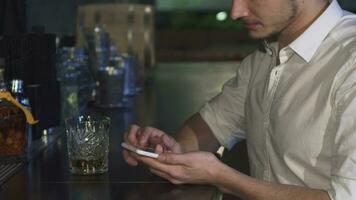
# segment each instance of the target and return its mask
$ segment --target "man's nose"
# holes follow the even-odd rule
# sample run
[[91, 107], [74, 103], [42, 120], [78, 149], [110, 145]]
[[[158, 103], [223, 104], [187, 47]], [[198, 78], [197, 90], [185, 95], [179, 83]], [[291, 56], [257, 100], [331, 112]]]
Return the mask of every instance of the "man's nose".
[[230, 17], [234, 20], [248, 16], [249, 12], [248, 6], [246, 1], [249, 1], [247, 0], [233, 0], [231, 8]]

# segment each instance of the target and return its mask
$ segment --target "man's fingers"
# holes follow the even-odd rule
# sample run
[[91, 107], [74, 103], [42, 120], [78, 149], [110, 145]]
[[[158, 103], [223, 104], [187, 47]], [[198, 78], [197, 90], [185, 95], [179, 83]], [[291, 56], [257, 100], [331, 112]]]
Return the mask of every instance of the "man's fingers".
[[169, 165], [168, 165], [165, 163], [163, 163], [156, 159], [143, 156], [135, 156], [136, 159], [152, 168], [156, 169], [157, 170], [166, 172], [168, 174], [172, 174], [173, 168], [173, 166]]
[[169, 147], [171, 147], [175, 145], [176, 143], [175, 139], [172, 137], [168, 135], [164, 135], [162, 139], [163, 139], [164, 143]]
[[183, 182], [176, 179], [175, 179], [169, 175], [161, 171], [151, 168], [150, 169], [151, 173], [152, 173], [158, 176], [168, 180], [169, 181], [174, 184], [182, 184]]
[[166, 153], [165, 153], [161, 154], [160, 154], [158, 158], [159, 161], [170, 165], [186, 165], [186, 164], [188, 161], [187, 155], [185, 154]]
[[149, 127], [144, 127], [146, 128], [141, 129], [141, 132], [140, 137], [138, 143], [139, 141], [139, 146], [144, 147], [147, 145], [147, 142], [150, 137], [152, 137], [153, 131], [153, 129]]
[[160, 137], [165, 134], [165, 133], [155, 128], [151, 127], [146, 127], [141, 130], [141, 132], [142, 132], [139, 139], [139, 144], [140, 146], [144, 146], [147, 145], [148, 142], [152, 142], [154, 144], [160, 143], [161, 141]]
[[[128, 164], [133, 166], [137, 166], [138, 164], [137, 160], [131, 156], [129, 152], [127, 150], [123, 149], [122, 154], [124, 159]], [[127, 133], [125, 133], [123, 138], [126, 143], [130, 143], [129, 138], [128, 140], [129, 136], [129, 133], [125, 132]]]
[[[177, 155], [172, 154], [170, 155], [175, 155], [172, 157], [170, 156], [166, 157], [166, 158], [168, 162], [163, 162], [159, 160], [151, 158], [145, 157], [136, 158], [141, 162], [147, 165], [151, 168], [161, 172], [164, 173], [170, 177], [163, 177], [168, 179], [173, 183], [178, 184], [180, 183], [176, 182], [180, 178], [183, 176], [182, 169], [184, 167], [180, 162], [184, 160]], [[178, 159], [174, 158], [178, 156]], [[169, 155], [167, 154], [162, 154], [165, 155]], [[177, 163], [178, 164], [173, 164], [173, 163]]]
[[164, 149], [162, 145], [158, 144], [157, 144], [155, 148], [155, 153], [160, 154], [164, 152]]
[[171, 150], [175, 153], [181, 153], [182, 151], [180, 146], [174, 138], [168, 135], [163, 135], [162, 139], [164, 144]]
[[151, 146], [149, 145], [153, 145], [155, 146], [159, 145], [161, 146], [157, 148], [158, 152], [165, 152], [166, 150], [177, 153], [181, 153], [181, 148], [174, 138], [168, 135], [162, 131], [158, 129], [152, 127], [148, 127], [140, 128], [140, 127], [136, 125], [132, 125], [126, 137], [126, 133], [124, 136], [124, 140], [129, 143], [135, 146], [142, 147], [140, 148]]
[[133, 158], [127, 150], [123, 150], [123, 156], [125, 161], [129, 164], [133, 166], [137, 166], [138, 164], [137, 160]]
[[140, 129], [140, 127], [134, 124], [132, 125], [131, 125], [129, 130], [127, 139], [129, 143], [135, 146], [138, 144], [137, 137], [137, 135], [140, 133], [138, 133]]
[[171, 177], [167, 174], [161, 171], [157, 170], [153, 168], [150, 168], [150, 172], [156, 175], [166, 179], [169, 180], [173, 179], [171, 178], [173, 177]]

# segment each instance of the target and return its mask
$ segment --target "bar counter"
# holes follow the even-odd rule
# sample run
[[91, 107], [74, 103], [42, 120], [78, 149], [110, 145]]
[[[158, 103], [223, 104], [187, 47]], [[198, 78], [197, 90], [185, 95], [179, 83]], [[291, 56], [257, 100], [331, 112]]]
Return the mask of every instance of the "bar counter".
[[130, 167], [124, 162], [121, 152], [122, 135], [128, 128], [130, 124], [135, 123], [143, 126], [150, 125], [161, 129], [173, 135], [186, 118], [197, 111], [204, 102], [217, 94], [224, 82], [234, 75], [237, 64], [233, 62], [216, 63], [182, 63], [160, 64], [152, 71], [148, 83], [139, 94], [128, 99], [126, 108], [100, 108], [94, 107], [90, 112], [111, 117], [109, 157], [109, 170], [106, 174], [91, 176], [83, 176], [73, 175], [69, 173], [65, 133], [62, 127], [58, 127], [40, 142], [44, 147], [33, 153], [30, 161], [26, 164], [1, 187], [0, 194], [0, 200], [27, 199], [71, 199], [75, 200], [90, 199], [118, 199], [122, 200], [155, 199], [183, 199], [187, 200], [218, 199], [217, 191], [214, 187], [205, 185], [174, 185], [150, 173], [146, 166]]

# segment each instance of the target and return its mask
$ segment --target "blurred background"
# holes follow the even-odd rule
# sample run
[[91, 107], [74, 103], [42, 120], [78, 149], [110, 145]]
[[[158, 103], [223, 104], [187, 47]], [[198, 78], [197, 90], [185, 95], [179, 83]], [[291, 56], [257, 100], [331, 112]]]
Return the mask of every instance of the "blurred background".
[[[224, 60], [233, 60], [240, 59], [253, 49], [253, 43], [246, 36], [238, 23], [229, 19], [229, 8], [232, 0], [132, 0], [36, 0], [0, 0], [0, 35], [17, 32], [22, 33], [30, 31], [31, 27], [39, 25], [45, 26], [46, 32], [57, 34], [59, 36], [76, 34], [78, 7], [88, 4], [106, 4], [110, 3], [121, 4], [145, 4], [152, 5], [154, 12], [154, 47], [156, 51], [155, 57], [157, 61]], [[356, 11], [356, 4], [354, 0], [337, 0], [344, 8], [352, 11]]]
[[[113, 122], [114, 141], [120, 141], [121, 135], [132, 123], [153, 126], [174, 134], [185, 119], [198, 111], [201, 106], [219, 92], [223, 83], [233, 77], [240, 61], [257, 47], [257, 42], [250, 39], [239, 21], [234, 21], [229, 18], [229, 11], [232, 0], [0, 0], [0, 94], [5, 89], [9, 90], [16, 99], [32, 113], [39, 123], [23, 126], [22, 139], [27, 138], [27, 144], [22, 142], [23, 149], [27, 148], [26, 152], [33, 152], [37, 149], [36, 145], [51, 135], [51, 130], [64, 124], [64, 120], [77, 115], [87, 114], [94, 110], [94, 114], [110, 116]], [[241, 142], [225, 158], [244, 173], [249, 174], [245, 143]], [[17, 128], [16, 124], [9, 128], [7, 118], [0, 116], [0, 145], [11, 149], [14, 145], [4, 143], [14, 135], [12, 130]], [[356, 12], [356, 0], [338, 0], [342, 7], [350, 11]], [[0, 98], [0, 109], [10, 109], [8, 104]], [[17, 121], [16, 116], [10, 119]]]

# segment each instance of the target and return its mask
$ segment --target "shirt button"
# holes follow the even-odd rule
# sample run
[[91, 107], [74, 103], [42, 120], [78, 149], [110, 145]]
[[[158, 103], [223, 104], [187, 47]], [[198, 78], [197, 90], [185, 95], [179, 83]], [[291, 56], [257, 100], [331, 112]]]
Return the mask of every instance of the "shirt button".
[[264, 127], [268, 127], [269, 125], [269, 123], [267, 122], [265, 122], [263, 123]]

